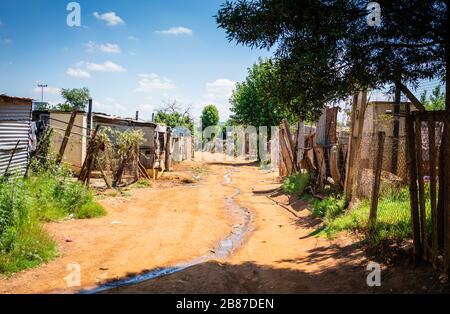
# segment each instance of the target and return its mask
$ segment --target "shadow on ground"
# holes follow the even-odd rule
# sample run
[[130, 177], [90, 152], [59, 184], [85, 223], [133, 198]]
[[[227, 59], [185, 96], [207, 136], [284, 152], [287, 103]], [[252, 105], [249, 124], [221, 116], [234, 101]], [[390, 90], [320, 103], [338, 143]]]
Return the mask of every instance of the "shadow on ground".
[[[128, 293], [171, 294], [201, 294], [205, 293], [220, 294], [224, 293], [233, 294], [252, 294], [259, 293], [263, 294], [276, 293], [284, 294], [325, 293], [354, 293], [358, 294], [385, 293], [448, 293], [449, 289], [439, 283], [432, 269], [425, 266], [418, 271], [410, 265], [402, 265], [382, 272], [382, 287], [369, 288], [366, 283], [366, 277], [369, 272], [360, 265], [342, 264], [310, 272], [282, 267], [278, 268], [265, 265], [260, 265], [250, 262], [237, 265], [213, 261], [192, 267], [182, 272], [130, 286], [110, 290], [104, 293], [116, 294]], [[325, 258], [320, 252], [316, 252], [316, 256], [307, 263], [315, 263], [319, 260]], [[302, 259], [288, 261], [279, 261], [286, 263], [305, 263]]]

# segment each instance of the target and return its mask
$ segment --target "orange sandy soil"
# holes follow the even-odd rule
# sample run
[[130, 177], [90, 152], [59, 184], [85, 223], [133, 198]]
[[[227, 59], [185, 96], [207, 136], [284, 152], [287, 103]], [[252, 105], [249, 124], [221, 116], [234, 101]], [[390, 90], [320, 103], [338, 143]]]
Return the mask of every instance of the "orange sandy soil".
[[[368, 293], [387, 292], [404, 293], [449, 292], [439, 282], [432, 268], [424, 265], [415, 268], [406, 260], [396, 266], [382, 266], [382, 287], [370, 288], [366, 284], [368, 259], [353, 237], [343, 234], [333, 241], [311, 236], [321, 222], [311, 217], [306, 204], [299, 202], [291, 209], [295, 215], [267, 198], [263, 191], [274, 189], [280, 186], [276, 173], [263, 171], [256, 165], [244, 162], [209, 162], [205, 165], [208, 170], [196, 186], [176, 184], [169, 181], [161, 181], [150, 188], [132, 190], [130, 198], [108, 198], [100, 202], [108, 209], [108, 216], [98, 219], [82, 221], [70, 221], [48, 224], [47, 228], [59, 243], [61, 257], [43, 266], [17, 274], [9, 279], [0, 279], [0, 293], [36, 293], [75, 292], [67, 288], [64, 278], [68, 273], [66, 265], [73, 262], [81, 264], [83, 288], [91, 287], [101, 282], [160, 267], [171, 266], [208, 254], [233, 229], [233, 221], [226, 213], [226, 198], [232, 196], [238, 188], [242, 192], [236, 199], [239, 205], [250, 210], [253, 215], [252, 230], [241, 247], [230, 257], [201, 264], [175, 274], [134, 285], [107, 291], [107, 293]], [[185, 176], [193, 176], [189, 171], [190, 167], [204, 164], [199, 162], [189, 162], [178, 166], [177, 172]], [[231, 182], [224, 183], [224, 174], [232, 171]]]

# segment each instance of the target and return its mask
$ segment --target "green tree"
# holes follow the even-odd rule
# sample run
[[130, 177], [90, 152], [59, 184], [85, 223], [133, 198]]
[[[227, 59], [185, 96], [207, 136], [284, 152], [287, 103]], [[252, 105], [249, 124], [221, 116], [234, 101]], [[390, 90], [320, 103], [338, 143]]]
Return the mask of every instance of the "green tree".
[[438, 85], [433, 90], [431, 95], [429, 97], [426, 89], [421, 95], [420, 100], [427, 110], [431, 111], [440, 110], [444, 110], [445, 108], [445, 93], [441, 91], [441, 87], [442, 86]]
[[[377, 0], [382, 9], [382, 20], [379, 26], [370, 26], [367, 19], [369, 13], [367, 9], [368, 1], [358, 0], [340, 0], [336, 1], [322, 0], [242, 0], [225, 2], [216, 16], [217, 24], [226, 31], [229, 40], [255, 48], [276, 49], [275, 58], [281, 69], [280, 92], [286, 106], [291, 106], [293, 111], [300, 106], [305, 111], [312, 111], [328, 102], [344, 99], [362, 88], [377, 88], [400, 81], [406, 84], [416, 84], [422, 79], [440, 79], [444, 81], [449, 75], [450, 55], [449, 50], [450, 42], [447, 6], [448, 0], [432, 0], [428, 1], [416, 0]], [[445, 106], [450, 110], [450, 103], [447, 97]], [[447, 95], [450, 87], [447, 83], [446, 91]]]
[[261, 59], [248, 70], [248, 75], [244, 82], [237, 83], [236, 88], [230, 100], [232, 114], [231, 119], [232, 124], [245, 125], [251, 125], [256, 127], [263, 126], [278, 126], [283, 118], [287, 118], [290, 122], [294, 122], [298, 112], [294, 113], [280, 104], [278, 92], [279, 80], [279, 68], [269, 59], [265, 60]]
[[171, 128], [182, 127], [189, 129], [192, 135], [194, 129], [194, 125], [193, 120], [190, 114], [190, 109], [189, 107], [184, 110], [185, 111], [181, 110], [179, 106], [176, 101], [171, 103], [169, 102], [164, 105], [166, 106], [158, 111], [155, 117], [155, 123], [163, 124]]
[[62, 111], [85, 111], [90, 97], [90, 92], [88, 88], [84, 87], [85, 88], [63, 89], [61, 91], [61, 96], [64, 98], [65, 102], [56, 106], [55, 110]]
[[203, 109], [201, 117], [202, 125], [203, 129], [204, 129], [211, 126], [216, 126], [219, 124], [220, 118], [218, 110], [216, 106], [212, 105], [208, 105]]

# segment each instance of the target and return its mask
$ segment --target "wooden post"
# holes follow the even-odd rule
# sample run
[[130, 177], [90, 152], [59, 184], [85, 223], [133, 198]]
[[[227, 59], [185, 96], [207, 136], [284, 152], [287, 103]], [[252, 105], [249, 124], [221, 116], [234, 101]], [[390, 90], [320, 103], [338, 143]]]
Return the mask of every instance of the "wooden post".
[[298, 125], [295, 144], [295, 162], [297, 169], [301, 169], [301, 161], [303, 160], [305, 149], [305, 140], [304, 127], [304, 123], [303, 121], [299, 121], [297, 125]]
[[9, 161], [6, 168], [4, 172], [4, 176], [6, 176], [8, 173], [10, 166], [15, 155], [17, 151], [18, 147], [20, 143], [20, 140], [18, 140], [14, 148], [11, 153], [11, 155], [9, 159]]
[[430, 171], [430, 197], [432, 224], [432, 249], [431, 260], [435, 268], [439, 267], [438, 266], [438, 223], [437, 204], [437, 198], [436, 200], [437, 193], [437, 187], [436, 182], [437, 178], [436, 169], [436, 160], [435, 127], [435, 123], [431, 115], [428, 120], [429, 149]]
[[63, 157], [68, 143], [72, 130], [76, 117], [77, 113], [76, 111], [72, 112], [72, 113], [67, 127], [65, 133], [59, 152], [57, 159], [57, 161], [56, 161], [58, 165], [62, 162]]
[[393, 113], [394, 111], [394, 125], [393, 129], [392, 148], [391, 173], [397, 175], [398, 171], [398, 150], [399, 146], [400, 124], [400, 115], [401, 97], [401, 93], [400, 89], [399, 84], [396, 84], [395, 95], [395, 101], [393, 106], [394, 108]]
[[410, 203], [413, 232], [414, 252], [416, 260], [420, 259], [422, 254], [422, 248], [420, 234], [420, 224], [418, 202], [417, 177], [416, 147], [415, 146], [414, 121], [412, 115], [410, 114], [409, 107], [407, 107], [406, 125], [407, 137], [407, 149], [409, 177]]
[[97, 157], [98, 152], [100, 148], [100, 146], [99, 145], [95, 145], [95, 139], [99, 131], [100, 127], [98, 124], [95, 130], [92, 135], [91, 139], [89, 141], [87, 153], [86, 157], [81, 169], [79, 177], [79, 181], [84, 183], [89, 186], [90, 180], [90, 176], [92, 169], [94, 163]]
[[92, 98], [89, 98], [88, 106], [87, 121], [87, 136], [90, 137], [91, 135], [92, 126], [93, 108], [93, 102]]
[[425, 107], [405, 85], [401, 83], [398, 83], [397, 87], [400, 88], [401, 92], [407, 96], [408, 98], [418, 110], [423, 112], [426, 111]]
[[293, 148], [294, 147], [290, 146], [292, 141], [289, 140], [289, 133], [287, 133], [286, 126], [283, 122], [280, 127], [280, 135], [279, 139], [280, 147], [280, 152], [281, 158], [280, 158], [284, 163], [286, 169], [286, 173], [281, 174], [288, 176], [295, 172], [296, 168], [294, 162], [294, 154], [292, 150]]
[[420, 224], [422, 247], [422, 252], [424, 259], [427, 259], [428, 253], [428, 235], [427, 228], [426, 207], [425, 200], [424, 179], [424, 175], [422, 151], [422, 123], [419, 115], [415, 115], [415, 133], [416, 147], [417, 165], [417, 169], [419, 193], [419, 202], [420, 220]]
[[320, 193], [324, 192], [324, 187], [327, 175], [326, 171], [326, 167], [325, 154], [323, 147], [316, 145], [314, 148], [315, 158], [317, 162], [318, 172], [318, 188]]
[[369, 223], [370, 229], [374, 228], [376, 223], [377, 217], [378, 202], [380, 189], [381, 173], [382, 173], [383, 159], [385, 139], [385, 132], [378, 132], [377, 149], [376, 166], [375, 164], [374, 178], [371, 199], [371, 207], [370, 212]]
[[172, 170], [172, 149], [171, 151], [172, 143], [172, 139], [171, 132], [167, 132], [167, 137], [165, 151], [166, 151], [165, 158], [165, 168], [168, 172]]
[[443, 142], [441, 148], [441, 154], [443, 154], [443, 161], [440, 165], [442, 168], [442, 173], [445, 179], [443, 180], [444, 184], [443, 190], [444, 194], [439, 196], [442, 197], [442, 205], [444, 220], [444, 260], [444, 271], [447, 275], [450, 274], [450, 180], [447, 179], [450, 178], [450, 165], [449, 167], [450, 159], [450, 114], [447, 110], [444, 115], [444, 131]]
[[351, 121], [351, 128], [349, 146], [349, 150], [346, 169], [346, 173], [344, 191], [346, 200], [350, 202], [352, 198], [352, 190], [354, 178], [356, 176], [355, 171], [355, 166], [354, 162], [358, 159], [364, 124], [365, 114], [367, 106], [367, 90], [364, 90], [354, 97], [352, 110]]

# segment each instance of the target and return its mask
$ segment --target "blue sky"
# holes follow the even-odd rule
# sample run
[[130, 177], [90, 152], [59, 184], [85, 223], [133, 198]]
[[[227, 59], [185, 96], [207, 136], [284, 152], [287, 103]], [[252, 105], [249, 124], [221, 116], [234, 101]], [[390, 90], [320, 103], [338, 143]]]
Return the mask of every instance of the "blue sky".
[[224, 0], [132, 0], [77, 0], [81, 7], [81, 27], [69, 27], [66, 22], [68, 0], [0, 0], [0, 93], [16, 96], [40, 99], [40, 93], [36, 86], [38, 82], [49, 84], [45, 94], [45, 100], [54, 103], [60, 102], [59, 88], [88, 87], [94, 100], [94, 110], [124, 116], [134, 116], [134, 111], [139, 110], [143, 119], [150, 119], [152, 113], [162, 106], [164, 102], [176, 100], [183, 105], [191, 105], [193, 114], [198, 117], [203, 107], [210, 102], [217, 105], [221, 114], [221, 120], [225, 122], [229, 113], [228, 99], [236, 82], [244, 79], [248, 68], [260, 57], [270, 57], [269, 51], [254, 50], [228, 42], [222, 29], [218, 29], [213, 17]]

